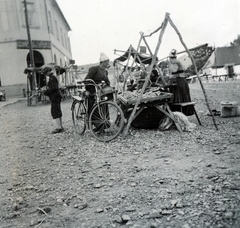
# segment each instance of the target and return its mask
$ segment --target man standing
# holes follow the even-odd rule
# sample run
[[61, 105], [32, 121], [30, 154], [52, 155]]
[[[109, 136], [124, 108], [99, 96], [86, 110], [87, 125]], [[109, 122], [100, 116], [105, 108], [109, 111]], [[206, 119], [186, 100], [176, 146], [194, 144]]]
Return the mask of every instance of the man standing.
[[[109, 59], [103, 52], [101, 53], [100, 54], [100, 60], [99, 58], [100, 63], [98, 66], [94, 66], [90, 68], [88, 73], [85, 79], [92, 79], [96, 84], [100, 84], [103, 80], [107, 86], [110, 86], [110, 82], [108, 76], [108, 72], [106, 69], [110, 67], [109, 63]], [[95, 95], [94, 95], [96, 91], [94, 86], [86, 86], [86, 90], [91, 94], [89, 94], [88, 103], [88, 112], [90, 112], [90, 111], [93, 106], [95, 102]]]
[[64, 131], [62, 124], [62, 120], [61, 101], [62, 97], [59, 90], [59, 83], [55, 75], [56, 73], [56, 66], [48, 65], [44, 65], [42, 68], [42, 73], [49, 77], [49, 78], [45, 93], [43, 94], [49, 97], [51, 104], [51, 113], [52, 117], [56, 122], [57, 127], [52, 133], [54, 134], [59, 133]]

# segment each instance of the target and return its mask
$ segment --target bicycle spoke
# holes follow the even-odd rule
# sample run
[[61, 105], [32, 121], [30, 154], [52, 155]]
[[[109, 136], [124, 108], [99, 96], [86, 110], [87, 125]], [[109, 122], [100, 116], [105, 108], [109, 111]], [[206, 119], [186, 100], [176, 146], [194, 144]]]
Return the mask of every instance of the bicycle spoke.
[[98, 104], [94, 107], [90, 115], [89, 122], [90, 129], [92, 133], [98, 140], [103, 141], [109, 141], [117, 137], [121, 131], [123, 127], [124, 123], [124, 117], [121, 109], [118, 105], [113, 102], [109, 101], [105, 101]]

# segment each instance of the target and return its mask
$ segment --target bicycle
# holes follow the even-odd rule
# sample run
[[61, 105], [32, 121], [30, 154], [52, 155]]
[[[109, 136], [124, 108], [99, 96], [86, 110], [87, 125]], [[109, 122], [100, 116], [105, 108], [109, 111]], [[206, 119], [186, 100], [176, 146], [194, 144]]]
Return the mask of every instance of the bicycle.
[[[110, 141], [118, 136], [121, 132], [124, 126], [125, 122], [124, 115], [122, 110], [114, 100], [114, 96], [115, 90], [111, 89], [107, 93], [103, 83], [97, 84], [91, 79], [89, 79], [79, 82], [78, 82], [80, 89], [78, 90], [79, 94], [78, 96], [73, 96], [73, 102], [71, 107], [72, 113], [72, 118], [75, 131], [77, 134], [82, 135], [88, 128], [92, 135], [100, 141]], [[84, 88], [88, 85], [95, 86], [96, 93], [94, 94], [95, 98], [95, 103], [91, 109], [92, 110], [88, 110], [88, 97], [90, 96], [89, 92]], [[113, 87], [108, 87], [109, 88]]]

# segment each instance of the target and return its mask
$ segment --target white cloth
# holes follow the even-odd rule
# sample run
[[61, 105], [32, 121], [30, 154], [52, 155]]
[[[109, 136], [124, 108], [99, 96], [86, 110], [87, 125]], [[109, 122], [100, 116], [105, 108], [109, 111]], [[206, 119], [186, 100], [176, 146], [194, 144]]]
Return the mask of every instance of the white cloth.
[[188, 120], [187, 116], [186, 116], [181, 112], [176, 112], [178, 111], [174, 112], [173, 113], [176, 120], [177, 120], [181, 127], [183, 131], [193, 131], [195, 129], [196, 125], [197, 124], [192, 123]]
[[[186, 115], [185, 115], [181, 112], [176, 112], [178, 111], [174, 112], [173, 113], [174, 117], [177, 121], [183, 131], [191, 132], [192, 131], [196, 128], [196, 124], [195, 123], [191, 123], [188, 119]], [[173, 124], [174, 123], [173, 120], [168, 117], [166, 117], [161, 120], [159, 124], [159, 130], [168, 130]]]

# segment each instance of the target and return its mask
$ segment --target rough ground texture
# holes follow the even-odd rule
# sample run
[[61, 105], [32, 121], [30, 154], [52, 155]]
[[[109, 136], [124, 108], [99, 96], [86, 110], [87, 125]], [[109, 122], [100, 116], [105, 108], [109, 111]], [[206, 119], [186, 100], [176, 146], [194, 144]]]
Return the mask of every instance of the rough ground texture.
[[[63, 101], [62, 106], [66, 131], [57, 135], [50, 134], [55, 125], [50, 116], [50, 103], [30, 107], [23, 101], [1, 108], [0, 113], [1, 126], [0, 131], [1, 140], [0, 151], [0, 227], [45, 227], [92, 228], [98, 227], [171, 228], [175, 227], [186, 228], [223, 228], [240, 228], [240, 117], [222, 118], [214, 116], [219, 130], [216, 130], [211, 117], [207, 115], [208, 111], [201, 88], [198, 83], [190, 84], [192, 100], [197, 101], [196, 108], [202, 122], [203, 126], [198, 125], [195, 116], [188, 117], [190, 121], [197, 124], [197, 128], [191, 132], [184, 132], [181, 137], [178, 131], [174, 128], [167, 131], [151, 130], [131, 130], [127, 138], [120, 136], [116, 139], [108, 143], [103, 143], [96, 140], [87, 132], [82, 136], [74, 135], [71, 118], [71, 100]], [[204, 83], [211, 109], [221, 110], [220, 101], [240, 101], [240, 80], [233, 81]]]

